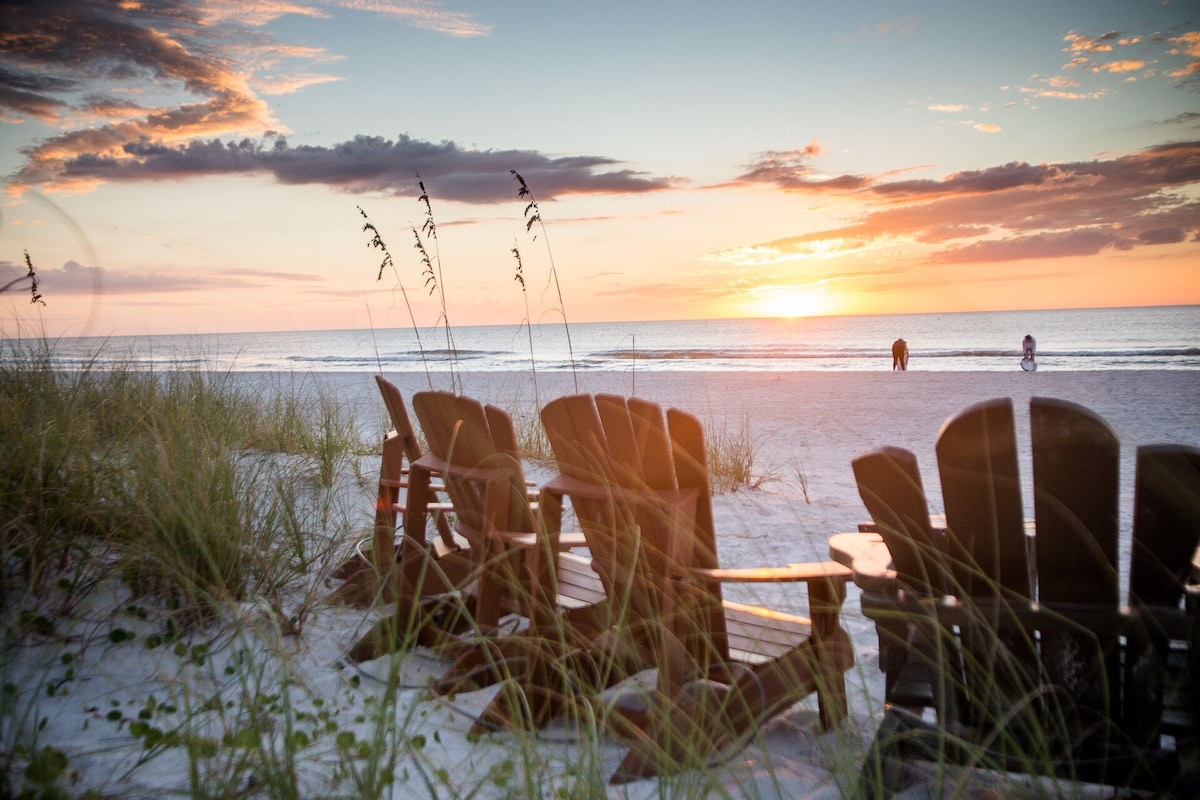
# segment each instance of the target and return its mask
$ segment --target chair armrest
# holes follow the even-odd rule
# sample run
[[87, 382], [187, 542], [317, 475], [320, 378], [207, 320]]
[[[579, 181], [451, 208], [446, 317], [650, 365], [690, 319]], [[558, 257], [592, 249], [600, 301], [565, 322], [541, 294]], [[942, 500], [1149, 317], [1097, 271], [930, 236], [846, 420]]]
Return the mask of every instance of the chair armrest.
[[559, 540], [559, 550], [565, 550], [579, 548], [587, 548], [587, 543], [586, 536], [581, 532], [561, 532], [558, 534]]
[[754, 583], [777, 582], [807, 582], [810, 618], [814, 635], [824, 637], [833, 636], [840, 628], [840, 611], [846, 596], [846, 582], [852, 575], [851, 570], [833, 561], [792, 564], [782, 567], [753, 568], [745, 569], [719, 569], [691, 568], [680, 570], [680, 574], [704, 582], [731, 582]]
[[560, 473], [543, 485], [542, 490], [558, 497], [569, 496], [576, 496], [592, 498], [604, 498], [611, 495], [611, 487], [606, 487], [596, 483], [575, 478]]
[[782, 567], [770, 567], [727, 569], [722, 568], [710, 569], [693, 567], [682, 570], [683, 574], [704, 581], [737, 583], [802, 582], [820, 579], [835, 579], [844, 582], [852, 577], [852, 571], [841, 564], [833, 561], [793, 564]]
[[830, 555], [835, 561], [851, 569], [854, 583], [865, 591], [886, 595], [894, 594], [897, 590], [897, 573], [892, 567], [890, 553], [880, 534], [876, 532], [836, 533], [828, 539]]

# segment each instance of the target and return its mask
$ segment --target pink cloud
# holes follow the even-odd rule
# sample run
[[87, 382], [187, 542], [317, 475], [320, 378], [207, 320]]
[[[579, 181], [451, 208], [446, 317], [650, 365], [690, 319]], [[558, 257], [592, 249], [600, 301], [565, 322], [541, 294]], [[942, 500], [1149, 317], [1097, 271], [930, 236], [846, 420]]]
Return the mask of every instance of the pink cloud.
[[1016, 162], [948, 175], [940, 179], [888, 180], [867, 176], [832, 177], [816, 187], [803, 180], [782, 179], [769, 168], [754, 168], [739, 180], [771, 183], [781, 191], [823, 194], [840, 185], [839, 194], [862, 201], [865, 209], [852, 224], [742, 248], [749, 251], [759, 247], [780, 254], [803, 252], [816, 242], [855, 242], [858, 247], [878, 245], [904, 238], [934, 246], [929, 260], [940, 263], [1064, 257], [1097, 253], [1106, 248], [1127, 249], [1193, 241], [1200, 235], [1200, 203], [1187, 188], [1200, 184], [1200, 140], [1162, 145], [1107, 160], [1037, 164]]

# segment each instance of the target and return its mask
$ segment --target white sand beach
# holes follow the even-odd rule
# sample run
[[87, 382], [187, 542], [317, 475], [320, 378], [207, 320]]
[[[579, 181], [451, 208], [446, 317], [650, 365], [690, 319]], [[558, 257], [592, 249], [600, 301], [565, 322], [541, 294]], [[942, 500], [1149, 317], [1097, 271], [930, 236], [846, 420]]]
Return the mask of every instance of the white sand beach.
[[[562, 771], [524, 777], [512, 734], [500, 733], [469, 740], [470, 714], [483, 708], [494, 689], [431, 701], [419, 687], [444, 665], [421, 652], [350, 667], [343, 653], [386, 608], [363, 610], [337, 606], [314, 608], [299, 636], [285, 635], [267, 607], [250, 601], [230, 611], [230, 620], [195, 640], [207, 648], [202, 654], [141, 645], [155, 627], [153, 610], [131, 613], [124, 588], [115, 581], [64, 620], [53, 637], [27, 636], [6, 646], [19, 648], [3, 681], [21, 688], [20, 703], [9, 701], [1, 742], [15, 741], [18, 727], [67, 754], [74, 777], [70, 792], [93, 790], [105, 797], [197, 796], [206, 793], [182, 748], [155, 746], [110, 715], [135, 720], [141, 708], [162, 731], [186, 723], [183, 709], [200, 707], [200, 698], [237, 699], [259, 691], [302, 713], [300, 728], [327, 724], [368, 742], [390, 668], [398, 669], [404, 688], [395, 714], [409, 715], [404, 731], [421, 742], [395, 769], [395, 780], [383, 797], [571, 797], [572, 768], [579, 760], [572, 731], [554, 724], [538, 735], [537, 751]], [[828, 536], [853, 529], [866, 515], [853, 480], [849, 461], [867, 448], [888, 444], [908, 448], [917, 455], [934, 514], [941, 511], [933, 443], [945, 418], [978, 400], [1010, 396], [1015, 403], [1027, 499], [1029, 482], [1028, 399], [1033, 396], [1059, 397], [1088, 406], [1111, 423], [1123, 443], [1121, 516], [1126, 538], [1132, 514], [1133, 455], [1138, 445], [1166, 442], [1200, 445], [1200, 372], [1020, 372], [803, 373], [580, 373], [580, 391], [634, 394], [695, 413], [708, 425], [738, 427], [745, 421], [758, 448], [755, 469], [769, 479], [759, 488], [718, 495], [713, 501], [722, 565], [741, 567], [828, 559]], [[768, 722], [758, 739], [701, 775], [609, 787], [608, 797], [836, 798], [846, 794], [881, 713], [882, 686], [875, 631], [861, 613], [858, 594], [852, 586], [842, 614], [855, 647], [857, 665], [848, 673], [851, 717], [842, 730], [820, 733], [813, 697]], [[534, 388], [528, 373], [466, 373], [464, 392], [506, 408], [534, 406]], [[385, 413], [370, 373], [314, 375], [358, 407], [364, 429], [382, 428]], [[334, 736], [301, 750], [304, 796], [325, 796], [351, 781], [334, 769]], [[785, 585], [730, 594], [803, 614], [803, 599]], [[377, 458], [367, 457], [349, 502], [361, 504], [364, 531], [370, 527]], [[538, 393], [543, 401], [575, 389], [569, 372], [538, 375]], [[387, 375], [407, 395], [429, 387], [424, 374]], [[965, 796], [993, 797], [995, 782], [975, 775], [964, 787]], [[613, 739], [601, 754], [610, 773], [625, 750]], [[261, 666], [254, 684], [228, 666], [248, 661]], [[202, 724], [235, 730], [243, 722], [217, 714]], [[552, 466], [530, 464], [530, 476], [545, 480]], [[206, 757], [213, 768], [238, 756], [231, 752]], [[113, 641], [116, 627], [138, 634], [132, 641]], [[1004, 793], [1020, 797], [1019, 782], [1004, 784]], [[437, 388], [449, 388], [449, 377], [434, 375]], [[497, 766], [514, 760], [513, 773]]]

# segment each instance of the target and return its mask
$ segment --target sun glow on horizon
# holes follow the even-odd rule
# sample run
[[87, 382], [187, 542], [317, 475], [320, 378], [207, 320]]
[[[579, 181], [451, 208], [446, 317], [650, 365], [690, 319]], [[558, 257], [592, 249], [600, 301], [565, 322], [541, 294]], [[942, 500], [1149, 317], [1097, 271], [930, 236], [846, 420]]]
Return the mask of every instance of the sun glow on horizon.
[[769, 290], [752, 302], [752, 306], [756, 311], [758, 316], [775, 317], [801, 317], [830, 315], [836, 312], [840, 304], [821, 288], [782, 288]]

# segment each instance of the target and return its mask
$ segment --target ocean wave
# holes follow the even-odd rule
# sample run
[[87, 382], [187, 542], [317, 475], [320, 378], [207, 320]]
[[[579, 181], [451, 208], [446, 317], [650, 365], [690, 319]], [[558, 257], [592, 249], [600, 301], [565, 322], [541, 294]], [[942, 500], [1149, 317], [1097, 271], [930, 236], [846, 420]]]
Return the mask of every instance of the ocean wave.
[[117, 337], [100, 350], [96, 339], [59, 341], [55, 360], [66, 368], [108, 368], [139, 363], [151, 368], [250, 371], [308, 370], [337, 372], [416, 371], [610, 371], [874, 371], [891, 369], [890, 343], [900, 334], [909, 342], [912, 370], [968, 371], [1013, 369], [1020, 356], [1019, 341], [1026, 331], [1033, 331], [1039, 341], [1038, 362], [1046, 370], [1200, 369], [1200, 306], [1159, 309], [1110, 309], [1040, 312], [984, 312], [959, 314], [829, 318], [781, 322], [777, 320], [724, 320], [642, 323], [586, 323], [574, 326], [567, 341], [558, 326], [535, 326], [532, 355], [524, 326], [455, 327], [453, 347], [447, 347], [442, 330], [416, 339], [412, 331], [393, 329], [369, 331], [305, 331], [197, 336]]

